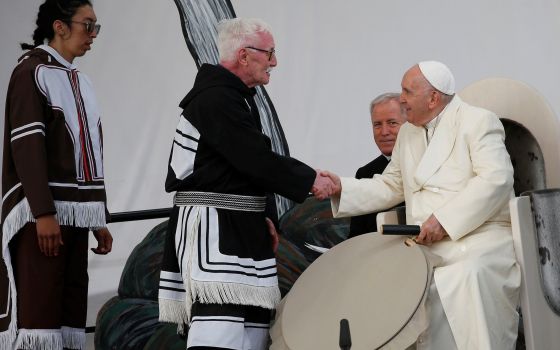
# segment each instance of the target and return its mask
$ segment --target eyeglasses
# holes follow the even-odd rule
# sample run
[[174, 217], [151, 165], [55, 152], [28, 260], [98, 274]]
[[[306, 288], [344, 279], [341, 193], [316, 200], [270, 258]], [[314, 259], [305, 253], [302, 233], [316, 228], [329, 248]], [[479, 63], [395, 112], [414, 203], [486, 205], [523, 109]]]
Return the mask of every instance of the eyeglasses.
[[97, 35], [99, 34], [101, 25], [94, 22], [88, 21], [89, 22], [71, 21], [73, 23], [83, 24], [84, 25], [87, 32], [87, 33], [91, 34], [95, 33]]
[[266, 50], [253, 47], [249, 47], [251, 46], [247, 47], [244, 48], [246, 48], [255, 50], [261, 52], [267, 53], [268, 55], [268, 59], [270, 62], [272, 58], [275, 53], [275, 48], [273, 48], [270, 50]]

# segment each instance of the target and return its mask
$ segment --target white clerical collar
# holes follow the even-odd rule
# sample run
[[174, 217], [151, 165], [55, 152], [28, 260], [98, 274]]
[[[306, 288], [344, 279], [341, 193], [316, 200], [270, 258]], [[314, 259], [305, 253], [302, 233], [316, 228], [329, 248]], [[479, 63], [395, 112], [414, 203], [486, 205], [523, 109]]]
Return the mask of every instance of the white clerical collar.
[[63, 57], [57, 50], [49, 46], [44, 44], [37, 47], [49, 53], [56, 60], [67, 68], [70, 69], [75, 69], [77, 68], [74, 64], [69, 62], [65, 59]]
[[434, 129], [437, 125], [439, 121], [441, 114], [439, 114], [434, 118], [424, 125], [424, 128], [428, 130]]
[[438, 115], [423, 126], [426, 129], [431, 129], [436, 127], [439, 122], [439, 120], [441, 117], [445, 112], [450, 104], [450, 101]]
[[447, 109], [450, 103], [448, 103], [444, 108], [438, 115], [423, 126], [425, 128], [426, 132], [426, 137], [427, 143], [429, 143], [433, 137], [435, 133], [435, 131], [439, 123], [441, 118]]
[[391, 160], [391, 156], [388, 156], [384, 154], [382, 154], [389, 162]]

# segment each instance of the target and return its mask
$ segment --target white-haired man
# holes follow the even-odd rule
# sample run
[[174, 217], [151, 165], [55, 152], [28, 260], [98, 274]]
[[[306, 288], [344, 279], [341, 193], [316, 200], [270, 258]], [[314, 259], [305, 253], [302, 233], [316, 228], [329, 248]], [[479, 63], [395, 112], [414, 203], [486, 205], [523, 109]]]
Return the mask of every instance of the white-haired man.
[[430, 251], [442, 257], [442, 263], [434, 269], [433, 282], [428, 295], [429, 325], [416, 344], [417, 349], [454, 349], [467, 350], [514, 349], [517, 335], [518, 317], [516, 310], [520, 280], [519, 268], [514, 256], [508, 202], [513, 195], [513, 168], [504, 144], [504, 130], [497, 116], [489, 111], [468, 105], [455, 95], [454, 78], [448, 68], [440, 62], [429, 61], [416, 64], [406, 72], [402, 80], [401, 102], [406, 109], [408, 122], [401, 127], [391, 161], [383, 174], [370, 179], [339, 178], [333, 174], [324, 172], [337, 184], [332, 200], [333, 212], [337, 217], [381, 210], [405, 200], [407, 223], [422, 225], [417, 241]]
[[218, 27], [219, 65], [204, 64], [200, 68], [193, 87], [179, 105], [183, 110], [174, 139], [169, 162], [166, 188], [168, 192], [176, 191], [168, 232], [159, 288], [160, 320], [189, 326], [187, 349], [266, 349], [271, 312], [280, 300], [274, 252], [275, 238], [269, 234], [265, 217], [275, 217], [275, 209], [266, 198], [267, 193], [276, 193], [301, 203], [311, 191], [315, 193], [325, 191], [332, 183], [330, 179], [319, 176], [312, 168], [293, 158], [278, 155], [272, 152], [270, 139], [262, 133], [258, 110], [253, 98], [256, 86], [269, 83], [271, 69], [277, 65], [273, 37], [268, 26], [259, 19], [236, 19], [222, 21]]
[[[357, 179], [364, 178], [371, 178], [376, 174], [381, 174], [389, 163], [400, 127], [406, 122], [406, 114], [404, 108], [400, 103], [400, 95], [397, 93], [385, 93], [378, 96], [371, 101], [369, 110], [372, 126], [374, 141], [381, 153], [378, 157], [358, 169], [355, 176]], [[377, 213], [370, 213], [351, 218], [349, 234], [348, 239], [365, 233], [377, 231], [376, 217]]]

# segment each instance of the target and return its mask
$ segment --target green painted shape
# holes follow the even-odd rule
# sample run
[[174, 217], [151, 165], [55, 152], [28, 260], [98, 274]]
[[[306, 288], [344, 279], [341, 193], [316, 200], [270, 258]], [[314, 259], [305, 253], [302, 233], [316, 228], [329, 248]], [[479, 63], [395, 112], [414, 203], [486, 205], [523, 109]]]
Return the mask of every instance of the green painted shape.
[[143, 350], [182, 350], [186, 349], [186, 336], [182, 337], [177, 334], [177, 325], [173, 324], [165, 324], [161, 323], [161, 325], [153, 334], [149, 340], [144, 347]]
[[159, 278], [163, 256], [164, 243], [168, 225], [168, 221], [164, 221], [153, 228], [139, 244], [134, 249], [128, 259], [122, 273], [118, 291], [118, 295], [122, 298], [142, 298], [157, 301], [158, 294]]
[[103, 306], [98, 315], [94, 342], [96, 350], [111, 350], [115, 349], [124, 350], [134, 350], [143, 349], [145, 345], [156, 330], [164, 324], [158, 322], [159, 311], [157, 302], [145, 299], [131, 298], [122, 299], [118, 297], [113, 297]]

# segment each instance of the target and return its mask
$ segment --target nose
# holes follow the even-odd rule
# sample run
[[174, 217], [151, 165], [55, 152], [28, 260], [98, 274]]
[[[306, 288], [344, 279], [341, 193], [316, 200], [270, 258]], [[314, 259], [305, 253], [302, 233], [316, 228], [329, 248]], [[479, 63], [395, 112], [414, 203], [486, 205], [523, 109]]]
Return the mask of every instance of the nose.
[[403, 93], [401, 92], [399, 99], [401, 104], [403, 104], [407, 101], [406, 100]]
[[384, 123], [381, 126], [381, 135], [388, 135], [389, 133], [389, 129], [390, 129], [388, 125]]
[[92, 31], [88, 33], [91, 38], [97, 38], [98, 35], [101, 28], [102, 27], [98, 24], [95, 24], [94, 22], [94, 27]]
[[275, 53], [273, 53], [270, 61], [270, 66], [273, 67], [277, 66], [277, 58]]

